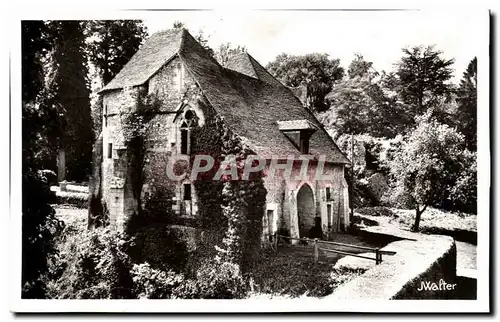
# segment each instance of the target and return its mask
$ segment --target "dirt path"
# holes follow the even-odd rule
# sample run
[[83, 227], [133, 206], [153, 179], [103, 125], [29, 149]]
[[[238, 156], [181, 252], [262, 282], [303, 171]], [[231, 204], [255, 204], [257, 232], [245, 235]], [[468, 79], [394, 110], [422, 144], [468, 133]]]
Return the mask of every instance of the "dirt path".
[[464, 276], [472, 278], [476, 278], [477, 263], [476, 259], [477, 253], [477, 246], [472, 244], [459, 241], [456, 241], [457, 253], [457, 276]]

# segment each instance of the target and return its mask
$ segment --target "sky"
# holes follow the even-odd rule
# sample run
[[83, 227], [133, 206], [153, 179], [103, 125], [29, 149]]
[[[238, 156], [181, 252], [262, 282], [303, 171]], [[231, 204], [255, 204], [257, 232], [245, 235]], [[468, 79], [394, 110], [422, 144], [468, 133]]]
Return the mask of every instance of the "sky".
[[317, 52], [329, 54], [333, 58], [339, 58], [342, 66], [346, 69], [356, 53], [362, 54], [366, 60], [374, 63], [374, 68], [379, 71], [393, 71], [394, 65], [402, 56], [401, 48], [422, 45], [434, 45], [436, 49], [443, 52], [443, 57], [449, 59], [454, 58], [454, 81], [458, 82], [471, 59], [479, 54], [478, 34], [484, 33], [484, 22], [488, 17], [485, 11], [353, 11], [228, 11], [217, 10], [213, 11], [174, 11], [146, 12], [142, 18], [151, 34], [157, 31], [171, 28], [175, 21], [182, 21], [193, 35], [201, 30], [208, 39], [208, 45], [215, 49], [221, 44], [228, 42], [246, 47], [249, 53], [264, 66], [282, 52], [296, 55]]

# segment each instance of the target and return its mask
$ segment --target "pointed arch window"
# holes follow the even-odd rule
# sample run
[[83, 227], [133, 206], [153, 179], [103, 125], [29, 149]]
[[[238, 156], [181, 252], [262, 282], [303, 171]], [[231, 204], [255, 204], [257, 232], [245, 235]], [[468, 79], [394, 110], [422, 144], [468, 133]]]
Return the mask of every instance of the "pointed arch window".
[[185, 112], [180, 128], [181, 154], [191, 154], [191, 132], [193, 128], [197, 125], [197, 117], [195, 111], [189, 110]]

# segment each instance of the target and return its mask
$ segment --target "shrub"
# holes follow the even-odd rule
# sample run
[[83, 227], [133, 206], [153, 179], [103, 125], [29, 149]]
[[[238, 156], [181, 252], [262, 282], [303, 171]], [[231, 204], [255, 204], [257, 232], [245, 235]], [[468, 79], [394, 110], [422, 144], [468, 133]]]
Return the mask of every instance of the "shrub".
[[178, 298], [182, 298], [221, 299], [234, 299], [246, 297], [247, 291], [247, 286], [242, 277], [239, 266], [235, 264], [226, 262], [219, 263], [215, 260], [210, 260], [198, 270], [195, 280], [187, 280], [174, 291], [174, 296]]
[[59, 251], [59, 258], [52, 267], [52, 279], [48, 281], [49, 296], [53, 298], [73, 299], [85, 299], [134, 298], [133, 289], [133, 282], [130, 275], [131, 263], [126, 251], [129, 243], [123, 235], [103, 228], [86, 231], [81, 231], [64, 239]]
[[80, 208], [86, 208], [88, 205], [88, 193], [73, 192], [57, 191], [56, 192], [56, 200], [57, 204], [69, 204], [74, 205]]
[[22, 298], [45, 298], [47, 291], [43, 281], [50, 272], [50, 263], [57, 258], [57, 251], [55, 241], [58, 232], [62, 230], [64, 226], [62, 222], [56, 218], [54, 209], [48, 203], [53, 196], [44, 178], [32, 168], [23, 168], [22, 187], [22, 285]]
[[201, 298], [223, 299], [238, 298], [242, 298], [246, 292], [245, 284], [241, 275], [239, 266], [236, 264], [226, 262], [218, 263], [214, 261], [209, 262], [198, 271], [197, 276], [197, 281]]
[[145, 224], [139, 216], [133, 216], [129, 223], [129, 227], [134, 225], [134, 228], [129, 228], [127, 233], [135, 239], [131, 245], [129, 253], [134, 263], [140, 263], [147, 262], [154, 268], [166, 271], [170, 269], [177, 271], [183, 271], [188, 257], [188, 251], [186, 243], [180, 238], [179, 233], [165, 224], [157, 223]]
[[182, 274], [178, 274], [170, 270], [168, 272], [153, 268], [147, 263], [143, 263], [141, 264], [135, 264], [132, 268], [131, 273], [134, 284], [135, 292], [139, 298], [154, 299], [168, 299], [172, 297], [173, 290], [179, 287], [184, 283], [184, 277]]
[[376, 216], [393, 217], [397, 217], [397, 215], [390, 209], [386, 207], [378, 206], [376, 207], [369, 207], [356, 209], [356, 212], [361, 214], [363, 215]]

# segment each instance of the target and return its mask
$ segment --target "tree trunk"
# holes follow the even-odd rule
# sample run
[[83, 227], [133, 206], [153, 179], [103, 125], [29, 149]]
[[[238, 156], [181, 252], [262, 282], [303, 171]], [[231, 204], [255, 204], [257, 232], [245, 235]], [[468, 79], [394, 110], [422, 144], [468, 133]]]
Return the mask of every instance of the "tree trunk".
[[415, 222], [412, 228], [412, 231], [417, 232], [419, 229], [420, 221], [422, 213], [424, 212], [427, 207], [427, 205], [424, 205], [422, 209], [419, 209], [419, 207], [417, 204], [415, 209], [416, 211], [416, 213]]

